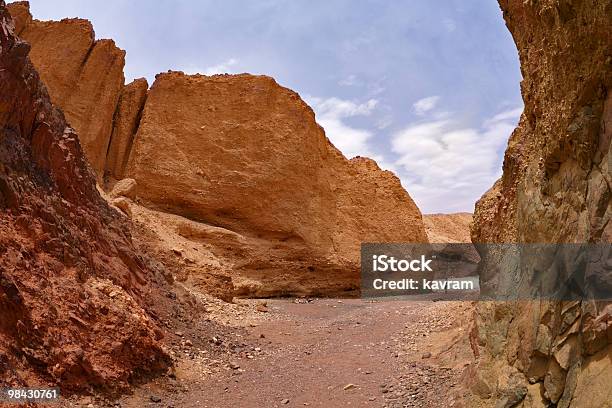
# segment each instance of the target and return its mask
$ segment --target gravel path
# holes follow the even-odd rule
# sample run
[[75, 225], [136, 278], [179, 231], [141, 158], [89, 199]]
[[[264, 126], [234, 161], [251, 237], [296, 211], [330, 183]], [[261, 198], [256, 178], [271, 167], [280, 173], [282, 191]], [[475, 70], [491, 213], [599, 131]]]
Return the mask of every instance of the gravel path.
[[[394, 301], [372, 302], [357, 300], [318, 299], [312, 300], [267, 300], [265, 318], [257, 323], [248, 323], [231, 339], [226, 333], [222, 339], [207, 338], [208, 344], [196, 339], [195, 344], [206, 344], [214, 350], [200, 350], [188, 343], [184, 354], [177, 353], [177, 370], [167, 378], [162, 377], [135, 390], [135, 394], [120, 401], [121, 407], [207, 407], [211, 408], [290, 407], [436, 407], [440, 406], [461, 407], [460, 374], [470, 358], [466, 327], [471, 307], [468, 302]], [[224, 350], [217, 355], [214, 351], [215, 347]]]

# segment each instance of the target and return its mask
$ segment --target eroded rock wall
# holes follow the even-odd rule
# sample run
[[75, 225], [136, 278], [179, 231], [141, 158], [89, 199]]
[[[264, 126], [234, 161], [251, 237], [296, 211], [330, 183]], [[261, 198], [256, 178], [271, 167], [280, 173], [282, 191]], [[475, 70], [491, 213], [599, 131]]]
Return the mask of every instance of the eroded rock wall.
[[470, 229], [473, 218], [472, 213], [453, 213], [449, 214], [424, 214], [423, 219], [427, 234], [430, 242], [435, 243], [471, 243]]
[[[144, 78], [123, 86], [123, 53], [109, 40], [96, 40], [90, 23], [79, 18], [45, 23], [31, 18], [27, 1], [9, 5], [24, 38], [32, 43], [34, 65], [40, 69], [54, 102], [64, 109], [69, 122], [79, 133], [84, 150], [100, 181], [109, 187], [125, 177], [134, 178], [137, 187], [131, 199], [152, 209], [172, 214], [243, 237], [241, 247], [228, 252], [225, 239], [210, 242], [225, 259], [217, 272], [226, 282], [228, 271], [235, 276], [236, 294], [266, 296], [277, 294], [336, 294], [359, 289], [358, 266], [361, 241], [393, 241], [426, 242], [427, 238], [419, 210], [395, 176], [378, 168], [374, 161], [363, 158], [346, 159], [329, 141], [315, 119], [313, 112], [296, 93], [280, 86], [272, 78], [245, 74], [206, 76], [171, 72], [159, 74], [149, 90]], [[129, 203], [123, 199], [116, 202], [129, 212]]]
[[52, 102], [62, 108], [68, 122], [79, 135], [82, 146], [99, 179], [103, 176], [104, 167], [112, 130], [113, 118], [124, 82], [123, 68], [125, 61], [125, 52], [116, 47], [112, 40], [95, 40], [95, 34], [91, 22], [81, 19], [66, 19], [59, 21], [40, 21], [32, 18], [28, 2], [18, 2], [7, 5], [15, 20], [19, 37], [30, 43], [32, 50], [30, 57], [48, 89]]
[[[610, 150], [612, 134], [612, 2], [608, 0], [543, 0], [539, 1], [499, 0], [505, 21], [517, 45], [524, 80], [521, 85], [525, 109], [519, 124], [510, 139], [505, 156], [502, 178], [477, 203], [472, 231], [472, 242], [518, 242], [531, 243], [548, 242], [612, 242], [610, 187], [612, 181]], [[473, 378], [473, 388], [483, 397], [494, 399], [502, 406], [538, 407], [553, 404], [558, 407], [604, 407], [612, 401], [612, 393], [609, 385], [612, 381], [612, 326], [610, 322], [612, 307], [609, 302], [532, 302], [479, 304], [477, 327], [472, 334], [474, 349], [481, 359], [480, 368]]]
[[[393, 174], [379, 169], [375, 162], [364, 158], [346, 159], [326, 138], [322, 128], [317, 125], [313, 112], [296, 93], [280, 86], [271, 77], [250, 75], [192, 76], [177, 72], [158, 74], [148, 94], [125, 174], [138, 182], [137, 194], [148, 206], [231, 231], [258, 243], [256, 253], [240, 262], [240, 274], [270, 284], [267, 295], [274, 293], [284, 270], [297, 281], [311, 281], [321, 294], [334, 275], [349, 290], [358, 288], [357, 267], [361, 241], [402, 241], [423, 242], [427, 240], [419, 210]], [[301, 283], [292, 291], [283, 285], [285, 293], [303, 293]]]
[[135, 251], [125, 218], [106, 204], [97, 191], [95, 179], [82, 151], [78, 136], [67, 124], [61, 111], [52, 105], [46, 89], [28, 57], [30, 46], [13, 34], [14, 27], [4, 2], [0, 1], [0, 185], [0, 387], [57, 384], [66, 392], [96, 388], [114, 389], [124, 387], [139, 373], [155, 371], [169, 364], [169, 358], [159, 342], [162, 333], [146, 310], [146, 301], [156, 299], [159, 277]]
[[140, 78], [123, 87], [115, 114], [111, 139], [106, 157], [105, 174], [111, 178], [117, 180], [121, 180], [125, 174], [125, 169], [133, 144], [134, 138], [139, 126], [142, 113], [147, 96], [148, 86], [146, 79]]

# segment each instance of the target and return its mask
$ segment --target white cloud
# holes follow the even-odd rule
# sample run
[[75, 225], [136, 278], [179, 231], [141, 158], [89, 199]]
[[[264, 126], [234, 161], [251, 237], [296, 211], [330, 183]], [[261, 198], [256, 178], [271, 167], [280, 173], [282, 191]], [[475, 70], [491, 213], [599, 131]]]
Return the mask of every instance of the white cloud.
[[466, 128], [459, 126], [451, 118], [439, 119], [433, 118], [427, 121], [410, 125], [392, 136], [392, 151], [400, 157], [395, 163], [400, 169], [400, 175], [406, 188], [424, 212], [437, 212], [472, 211], [476, 200], [486, 191], [501, 174], [502, 153], [507, 143], [508, 138], [515, 127], [522, 109], [514, 109], [502, 112], [483, 122], [479, 128]]
[[214, 66], [206, 67], [191, 64], [184, 66], [176, 68], [188, 75], [199, 74], [208, 75], [208, 76], [217, 74], [230, 73], [237, 73], [236, 66], [239, 62], [236, 58], [231, 58], [226, 61]]
[[204, 69], [201, 73], [205, 75], [211, 75], [227, 73], [234, 73], [236, 72], [234, 68], [239, 62], [236, 58], [230, 58], [230, 59], [217, 65], [208, 67]]
[[439, 96], [431, 96], [429, 97], [423, 98], [414, 103], [413, 106], [414, 110], [417, 115], [421, 116], [425, 114], [435, 108], [439, 99]]
[[325, 130], [327, 136], [331, 141], [346, 157], [350, 158], [358, 155], [365, 156], [372, 155], [368, 143], [369, 139], [373, 136], [369, 130], [352, 127], [344, 121], [348, 118], [358, 116], [369, 116], [378, 104], [377, 100], [371, 99], [363, 103], [358, 103], [333, 97], [328, 99], [314, 98], [308, 98], [308, 103], [312, 106], [316, 113], [317, 121]]
[[353, 86], [358, 84], [357, 78], [356, 75], [350, 75], [338, 82], [339, 85], [342, 86]]
[[380, 119], [376, 122], [376, 126], [379, 130], [383, 130], [387, 128], [393, 124], [393, 117], [389, 114], [387, 114]]
[[453, 19], [447, 18], [443, 20], [443, 25], [449, 33], [451, 33], [455, 31], [457, 27], [457, 26], [456, 22]]
[[382, 155], [377, 155], [371, 148], [370, 141], [373, 136], [372, 132], [366, 129], [358, 128], [354, 127], [347, 123], [348, 118], [360, 116], [369, 116], [376, 108], [379, 102], [375, 98], [362, 103], [333, 97], [325, 99], [313, 97], [306, 97], [307, 101], [316, 113], [317, 122], [323, 127], [327, 136], [330, 140], [346, 157], [351, 158], [357, 156], [364, 156], [372, 158], [377, 161], [380, 167], [391, 170], [395, 169], [392, 163], [388, 163]]

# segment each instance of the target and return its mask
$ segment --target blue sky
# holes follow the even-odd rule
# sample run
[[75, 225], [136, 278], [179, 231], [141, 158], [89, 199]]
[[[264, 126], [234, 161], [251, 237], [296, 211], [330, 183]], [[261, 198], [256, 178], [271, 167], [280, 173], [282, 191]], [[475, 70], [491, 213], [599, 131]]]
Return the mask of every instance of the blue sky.
[[155, 74], [169, 69], [209, 74], [246, 72], [273, 76], [280, 84], [298, 92], [314, 109], [329, 138], [348, 158], [358, 155], [374, 157], [382, 167], [394, 171], [424, 213], [439, 212], [473, 211], [474, 203], [501, 174], [501, 164], [506, 142], [523, 108], [518, 85], [521, 79], [516, 49], [505, 26], [497, 3], [493, 0], [261, 0], [254, 1], [124, 0], [30, 0], [34, 17], [43, 20], [78, 16], [92, 21], [98, 38], [111, 38], [126, 51], [126, 81], [145, 76], [152, 84]]

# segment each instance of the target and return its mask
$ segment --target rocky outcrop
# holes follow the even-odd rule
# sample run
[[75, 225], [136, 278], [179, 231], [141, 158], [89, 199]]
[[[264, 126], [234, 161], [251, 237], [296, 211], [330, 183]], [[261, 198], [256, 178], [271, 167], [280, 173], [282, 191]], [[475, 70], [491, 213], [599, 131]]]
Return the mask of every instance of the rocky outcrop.
[[[267, 296], [278, 294], [337, 294], [356, 290], [359, 285], [358, 263], [361, 242], [372, 241], [426, 242], [427, 238], [418, 208], [393, 174], [380, 169], [373, 160], [362, 158], [346, 159], [329, 141], [315, 119], [313, 112], [296, 93], [280, 86], [267, 76], [240, 75], [192, 76], [177, 72], [160, 73], [148, 91], [146, 79], [139, 79], [123, 87], [123, 53], [108, 40], [94, 41], [90, 23], [77, 19], [48, 22], [33, 20], [24, 1], [10, 6], [25, 39], [32, 43], [34, 65], [39, 68], [48, 84], [53, 101], [65, 110], [68, 120], [79, 133], [86, 153], [100, 180], [104, 171], [107, 188], [125, 177], [136, 181], [133, 203], [181, 217], [241, 238], [241, 246], [233, 254], [227, 251], [227, 237], [206, 243], [224, 255], [216, 274], [225, 283], [229, 272], [237, 294]], [[129, 203], [123, 200], [116, 202], [126, 212], [132, 212]], [[197, 237], [195, 245], [202, 245], [202, 237]], [[80, 78], [76, 85], [69, 78]]]
[[[158, 75], [148, 94], [125, 174], [138, 182], [137, 195], [148, 206], [240, 235], [250, 256], [239, 260], [238, 275], [256, 281], [256, 285], [240, 285], [239, 294], [271, 295], [275, 293], [303, 294], [309, 287], [317, 293], [336, 293], [338, 285], [329, 285], [335, 278], [346, 291], [358, 288], [358, 259], [361, 241], [402, 241], [425, 242], [426, 238], [419, 210], [392, 173], [383, 171], [370, 159], [358, 158], [348, 161], [329, 142], [315, 120], [313, 111], [293, 92], [280, 86], [270, 77], [249, 75], [203, 76], [173, 72]], [[281, 290], [276, 282], [284, 282]]]
[[146, 79], [142, 78], [135, 80], [123, 88], [115, 114], [111, 139], [106, 157], [105, 170], [105, 174], [116, 180], [121, 180], [125, 173], [125, 169], [132, 148], [134, 137], [137, 132], [145, 102], [147, 96], [148, 86]]
[[112, 131], [113, 116], [124, 84], [123, 72], [125, 52], [116, 47], [112, 40], [96, 40], [93, 28], [89, 21], [80, 19], [66, 19], [59, 21], [40, 21], [32, 18], [27, 1], [8, 4], [9, 9], [16, 22], [17, 34], [31, 45], [32, 49], [30, 56], [49, 92], [52, 102], [61, 107], [65, 114], [68, 122], [79, 135], [81, 143], [88, 158], [99, 178], [103, 175], [106, 155]]
[[[541, 1], [500, 0], [504, 17], [517, 45], [524, 79], [521, 86], [525, 107], [520, 123], [512, 135], [505, 155], [503, 176], [477, 204], [472, 231], [473, 242], [608, 242], [612, 239], [610, 188], [612, 180], [610, 165], [610, 145], [612, 138], [612, 13], [612, 1], [594, 1], [549, 0]], [[479, 304], [477, 325], [472, 334], [474, 349], [481, 358], [479, 374], [473, 383], [483, 397], [495, 397], [502, 406], [543, 406], [554, 403], [558, 407], [604, 407], [612, 400], [609, 384], [612, 380], [612, 327], [610, 320], [612, 305], [606, 302], [533, 302]]]
[[[114, 389], [124, 386], [137, 375], [159, 369], [169, 364], [169, 358], [159, 342], [162, 333], [146, 310], [146, 301], [159, 298], [158, 276], [135, 251], [124, 218], [106, 204], [97, 191], [94, 176], [85, 159], [77, 135], [67, 124], [61, 111], [52, 105], [46, 89], [28, 58], [29, 45], [13, 35], [13, 24], [4, 3], [0, 1], [0, 162], [0, 387], [57, 384], [65, 393], [96, 388]], [[76, 37], [67, 47], [77, 47], [79, 43]], [[75, 23], [74, 29], [78, 31], [86, 24]]]

